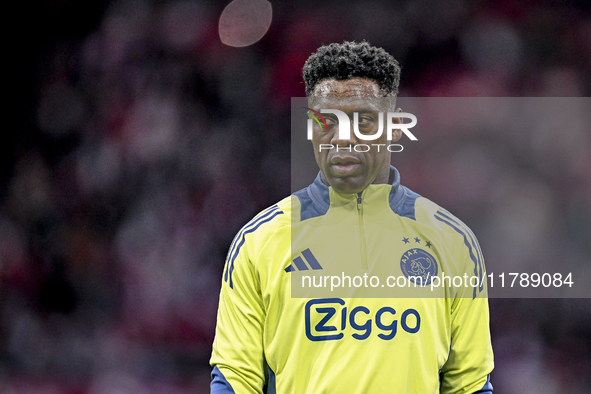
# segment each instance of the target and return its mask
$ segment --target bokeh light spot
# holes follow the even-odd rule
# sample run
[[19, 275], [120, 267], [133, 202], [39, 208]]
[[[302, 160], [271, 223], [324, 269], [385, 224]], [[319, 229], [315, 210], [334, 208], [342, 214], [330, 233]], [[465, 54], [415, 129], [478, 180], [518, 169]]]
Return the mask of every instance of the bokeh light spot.
[[272, 19], [272, 7], [270, 2], [265, 0], [235, 0], [226, 6], [219, 20], [219, 33], [221, 41], [227, 45], [235, 47], [243, 47], [251, 45], [255, 43], [261, 39], [269, 29]]

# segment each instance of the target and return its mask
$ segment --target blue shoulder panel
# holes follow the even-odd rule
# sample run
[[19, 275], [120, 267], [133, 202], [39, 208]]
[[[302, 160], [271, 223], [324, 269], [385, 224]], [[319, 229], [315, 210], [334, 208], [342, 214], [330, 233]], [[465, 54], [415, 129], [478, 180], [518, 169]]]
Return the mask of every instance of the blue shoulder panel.
[[394, 175], [394, 179], [392, 183], [392, 188], [389, 197], [389, 203], [391, 208], [394, 213], [400, 216], [416, 220], [415, 213], [415, 203], [417, 198], [421, 197], [420, 195], [401, 185], [400, 182], [400, 175], [397, 169], [391, 166], [390, 170]]
[[211, 385], [210, 383], [211, 394], [236, 394], [234, 390], [218, 368], [219, 367], [215, 366], [214, 367], [211, 374], [212, 380]]
[[322, 181], [320, 172], [313, 183], [306, 188], [294, 193], [295, 196], [300, 200], [301, 210], [300, 220], [302, 221], [326, 214], [330, 206], [329, 187]]

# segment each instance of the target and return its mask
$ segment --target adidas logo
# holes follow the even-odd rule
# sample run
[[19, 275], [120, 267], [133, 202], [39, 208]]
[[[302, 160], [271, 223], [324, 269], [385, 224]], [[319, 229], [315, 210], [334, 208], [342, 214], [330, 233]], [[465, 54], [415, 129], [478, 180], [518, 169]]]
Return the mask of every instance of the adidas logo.
[[315, 257], [312, 253], [309, 248], [301, 252], [303, 258], [299, 256], [292, 260], [292, 264], [285, 268], [285, 272], [290, 272], [298, 270], [299, 271], [303, 271], [311, 269], [314, 270], [322, 270], [323, 268]]

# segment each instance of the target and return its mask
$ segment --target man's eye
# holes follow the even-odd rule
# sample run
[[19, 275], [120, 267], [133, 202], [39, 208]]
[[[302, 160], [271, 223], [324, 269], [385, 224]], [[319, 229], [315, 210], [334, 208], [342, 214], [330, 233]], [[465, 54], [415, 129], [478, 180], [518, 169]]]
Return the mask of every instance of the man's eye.
[[373, 122], [373, 118], [372, 118], [369, 116], [360, 116], [359, 119], [359, 123], [361, 124]]
[[330, 128], [333, 124], [334, 125], [338, 122], [333, 118], [328, 117], [326, 118], [325, 119], [326, 123]]

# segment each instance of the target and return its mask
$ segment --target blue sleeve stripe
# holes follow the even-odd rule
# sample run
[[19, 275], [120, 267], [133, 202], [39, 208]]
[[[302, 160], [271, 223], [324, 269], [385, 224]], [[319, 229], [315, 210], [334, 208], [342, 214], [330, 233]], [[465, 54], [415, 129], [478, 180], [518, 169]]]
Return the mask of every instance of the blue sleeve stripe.
[[483, 387], [478, 391], [477, 391], [473, 394], [493, 394], [493, 387], [491, 383], [490, 382], [490, 373], [487, 377], [487, 380]]
[[[474, 269], [474, 275], [478, 277], [478, 262], [475, 256], [471, 245], [467, 238], [465, 233], [457, 227], [448, 221], [443, 218], [438, 216], [439, 211], [435, 216], [436, 219], [448, 225], [458, 233], [463, 236], [465, 245], [468, 247], [470, 257], [473, 262], [475, 266]], [[476, 296], [476, 286], [473, 291], [473, 298], [477, 297]]]
[[[230, 247], [226, 260], [226, 262], [229, 262], [232, 255], [235, 249], [237, 242], [241, 239], [243, 232], [251, 226], [255, 224], [261, 217], [264, 217], [274, 210], [278, 209], [277, 204], [265, 210], [258, 215], [250, 221], [244, 226], [241, 229], [235, 237]], [[229, 264], [227, 264], [224, 279], [227, 283], [229, 271]]]
[[219, 370], [217, 366], [214, 366], [211, 375], [212, 380], [210, 386], [210, 390], [211, 388], [210, 394], [236, 394], [234, 390], [230, 384], [223, 375], [221, 371]]
[[229, 285], [233, 290], [233, 279], [232, 277], [234, 269], [234, 262], [239, 253], [240, 249], [244, 243], [246, 234], [251, 233], [255, 231], [263, 224], [270, 221], [275, 217], [283, 213], [283, 211], [275, 211], [271, 216], [264, 219], [261, 216], [261, 220], [259, 220], [255, 227], [252, 227], [247, 230], [245, 230], [242, 234], [241, 240], [236, 249], [232, 257], [230, 262], [229, 275]]
[[[227, 258], [227, 263], [230, 261], [230, 256], [233, 256], [236, 248], [237, 243], [243, 238], [245, 231], [251, 228], [256, 225], [262, 220], [269, 215], [274, 211], [278, 209], [278, 205], [273, 205], [275, 206], [270, 207], [254, 218], [244, 226], [242, 228], [234, 239], [230, 248]], [[230, 264], [226, 264], [226, 271], [223, 279], [227, 282], [228, 280], [229, 272], [230, 268]]]
[[[458, 220], [454, 220], [452, 215], [448, 212], [440, 212], [441, 215], [448, 218], [451, 221], [463, 228], [470, 238], [472, 245], [477, 252], [477, 256], [479, 264], [479, 272], [480, 274], [479, 279], [484, 273], [484, 260], [481, 249], [477, 240], [475, 236], [471, 230], [465, 224]], [[480, 286], [480, 291], [482, 291], [484, 287]]]
[[[481, 279], [484, 274], [484, 259], [479, 245], [474, 234], [465, 224], [458, 220], [453, 218], [453, 216], [449, 212], [445, 212], [441, 210], [437, 213], [452, 222], [464, 230], [464, 231], [469, 237], [471, 241], [473, 247], [476, 252], [476, 256], [478, 261], [478, 272], [476, 276]], [[479, 291], [483, 291], [483, 282], [479, 287]]]

